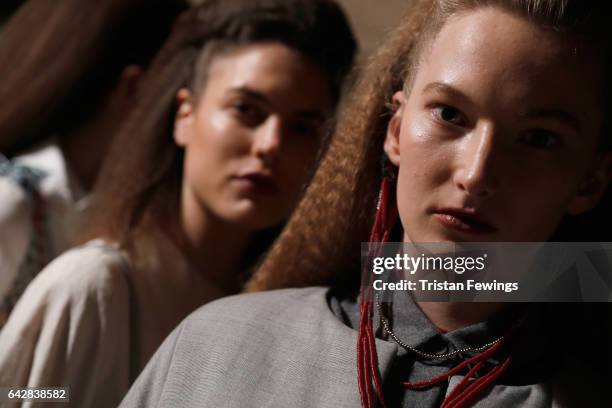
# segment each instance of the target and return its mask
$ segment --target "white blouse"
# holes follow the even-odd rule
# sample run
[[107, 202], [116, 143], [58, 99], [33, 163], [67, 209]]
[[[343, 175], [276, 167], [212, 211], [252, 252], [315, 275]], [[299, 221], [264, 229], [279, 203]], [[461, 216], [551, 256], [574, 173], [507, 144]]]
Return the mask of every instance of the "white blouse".
[[46, 267], [29, 286], [17, 305], [0, 335], [0, 383], [4, 386], [70, 386], [70, 407], [109, 407], [116, 406], [162, 341], [180, 321], [199, 306], [224, 295], [201, 274], [191, 267], [172, 243], [160, 233], [138, 240], [129, 254], [101, 240], [95, 240], [65, 253]]
[[[36, 274], [51, 260], [70, 247], [73, 230], [79, 216], [87, 203], [85, 192], [69, 169], [60, 147], [54, 138], [28, 152], [13, 158], [12, 165], [23, 166], [38, 172], [41, 178], [35, 189], [39, 196], [40, 200], [33, 200], [31, 195], [14, 179], [5, 175], [0, 177], [0, 242], [0, 328], [14, 302], [14, 299]], [[35, 219], [40, 224], [35, 226]]]

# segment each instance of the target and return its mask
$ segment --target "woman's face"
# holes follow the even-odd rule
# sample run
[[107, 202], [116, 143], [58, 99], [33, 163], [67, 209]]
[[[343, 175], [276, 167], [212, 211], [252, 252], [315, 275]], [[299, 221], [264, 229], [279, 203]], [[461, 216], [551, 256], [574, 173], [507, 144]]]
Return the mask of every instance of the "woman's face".
[[597, 204], [606, 184], [605, 170], [609, 157], [602, 158], [597, 149], [603, 119], [600, 66], [592, 50], [580, 41], [545, 30], [522, 18], [495, 8], [483, 8], [451, 17], [424, 51], [409, 94], [397, 93], [393, 99], [400, 107], [389, 123], [385, 149], [390, 159], [399, 169], [397, 193], [399, 213], [405, 232], [404, 240], [414, 242], [465, 241], [543, 241], [548, 240], [566, 213], [576, 214], [588, 210]]
[[329, 79], [321, 67], [292, 49], [278, 43], [263, 43], [239, 47], [214, 57], [208, 68], [206, 86], [196, 102], [186, 90], [178, 91], [182, 103], [178, 111], [175, 132], [177, 143], [185, 147], [184, 177], [182, 198], [220, 220], [254, 231], [276, 225], [288, 217], [295, 203], [313, 160], [320, 141], [323, 122], [332, 108], [332, 98]]

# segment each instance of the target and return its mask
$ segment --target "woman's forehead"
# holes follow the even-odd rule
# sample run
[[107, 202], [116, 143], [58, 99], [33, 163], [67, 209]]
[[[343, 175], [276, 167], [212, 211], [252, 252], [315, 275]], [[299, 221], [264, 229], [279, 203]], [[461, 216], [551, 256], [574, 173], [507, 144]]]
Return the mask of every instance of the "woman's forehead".
[[208, 74], [206, 90], [203, 94], [210, 96], [221, 97], [231, 94], [241, 94], [264, 100], [268, 104], [275, 105], [282, 110], [294, 111], [311, 111], [322, 112], [330, 109], [332, 102], [330, 84], [325, 72], [321, 67], [298, 52], [279, 43], [262, 43], [239, 47], [229, 53], [222, 54], [211, 61]]
[[538, 26], [527, 19], [500, 9], [488, 7], [459, 14], [450, 18], [423, 52], [412, 90], [421, 91], [427, 88], [432, 82], [443, 83], [459, 89], [473, 99], [487, 105], [501, 105], [505, 109], [525, 109], [525, 103], [541, 108], [561, 108], [571, 111], [583, 120], [594, 120], [591, 113], [603, 110], [602, 99], [603, 78], [601, 63], [593, 50], [585, 43], [576, 38], [560, 34]]

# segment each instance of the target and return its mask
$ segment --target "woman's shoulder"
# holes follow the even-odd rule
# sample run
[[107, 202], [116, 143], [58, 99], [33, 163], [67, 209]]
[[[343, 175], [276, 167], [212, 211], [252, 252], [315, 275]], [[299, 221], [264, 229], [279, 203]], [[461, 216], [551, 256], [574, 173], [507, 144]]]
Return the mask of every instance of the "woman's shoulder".
[[[330, 288], [319, 287], [301, 289], [286, 289], [239, 295], [214, 301], [200, 308], [183, 321], [165, 341], [135, 384], [121, 406], [128, 407], [156, 405], [161, 406], [264, 406], [270, 404], [270, 396], [282, 396], [284, 405], [353, 407], [357, 405], [355, 352], [357, 333], [341, 322], [329, 309], [327, 296]], [[198, 395], [184, 391], [203, 386]], [[240, 367], [240, 376], [232, 376], [235, 367]]]
[[94, 400], [107, 407], [109, 401], [117, 401], [127, 389], [129, 384], [130, 322], [130, 294], [128, 282], [121, 269], [121, 255], [107, 243], [95, 241], [68, 251], [51, 263], [31, 282], [15, 307], [0, 334], [0, 383], [18, 386], [47, 386], [51, 384], [69, 385], [74, 392], [74, 406], [98, 406]]
[[237, 295], [220, 299], [207, 304], [196, 310], [182, 322], [181, 337], [187, 341], [205, 336], [212, 341], [230, 336], [238, 343], [242, 343], [244, 339], [253, 339], [260, 338], [273, 342], [277, 340], [282, 342], [283, 333], [291, 333], [304, 339], [309, 339], [314, 336], [323, 336], [327, 338], [341, 338], [353, 336], [353, 330], [341, 322], [330, 309], [327, 298], [330, 288], [324, 287], [284, 289]]
[[43, 292], [49, 295], [55, 295], [63, 297], [79, 297], [95, 295], [95, 296], [115, 290], [119, 287], [127, 287], [127, 276], [128, 260], [126, 255], [112, 244], [102, 240], [98, 239], [67, 251], [47, 265], [40, 273], [31, 284], [30, 292]]
[[296, 288], [282, 289], [253, 293], [240, 294], [219, 299], [202, 306], [188, 318], [193, 321], [207, 320], [219, 316], [229, 317], [241, 320], [250, 320], [255, 319], [262, 315], [270, 317], [288, 315], [295, 316], [317, 313], [328, 309], [326, 296], [330, 288], [324, 287], [309, 287], [305, 288]]

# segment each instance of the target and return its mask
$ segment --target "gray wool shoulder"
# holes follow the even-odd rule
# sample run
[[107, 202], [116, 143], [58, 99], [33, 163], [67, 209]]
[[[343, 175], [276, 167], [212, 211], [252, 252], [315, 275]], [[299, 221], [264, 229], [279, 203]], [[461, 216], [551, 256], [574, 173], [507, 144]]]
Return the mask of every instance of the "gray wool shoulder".
[[[355, 407], [360, 405], [355, 361], [356, 343], [356, 332], [342, 323], [330, 310], [326, 301], [327, 288], [314, 287], [303, 289], [287, 289], [228, 297], [208, 304], [189, 315], [165, 342], [136, 382], [122, 403], [121, 407], [163, 407], [170, 406], [193, 407]], [[397, 349], [393, 344], [381, 341], [378, 359], [385, 368], [395, 355]]]

